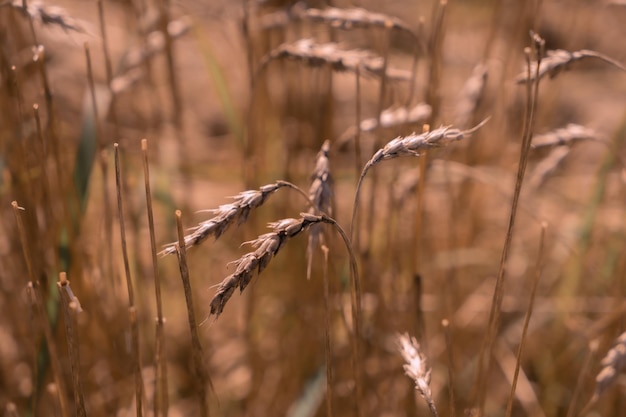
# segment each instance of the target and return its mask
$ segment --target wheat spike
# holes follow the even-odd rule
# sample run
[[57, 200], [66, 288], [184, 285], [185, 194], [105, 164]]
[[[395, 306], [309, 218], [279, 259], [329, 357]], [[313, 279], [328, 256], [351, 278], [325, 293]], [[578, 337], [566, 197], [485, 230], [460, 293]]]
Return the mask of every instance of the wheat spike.
[[[555, 76], [562, 70], [566, 69], [571, 63], [588, 58], [596, 58], [606, 62], [626, 72], [626, 68], [619, 62], [605, 55], [595, 51], [586, 49], [573, 52], [565, 50], [560, 49], [556, 50], [548, 50], [545, 57], [541, 58], [538, 71], [537, 73], [537, 61], [532, 61], [530, 67], [530, 81], [534, 81], [537, 76], [540, 79], [549, 74], [551, 78]], [[519, 84], [525, 83], [529, 81], [528, 74], [528, 70], [524, 70], [517, 76], [516, 81]]]
[[577, 124], [570, 123], [566, 127], [557, 129], [544, 134], [535, 136], [531, 145], [531, 148], [535, 150], [540, 150], [562, 146], [570, 145], [575, 142], [579, 141], [596, 139], [597, 133], [593, 130]]
[[[216, 209], [207, 210], [216, 215], [212, 218], [200, 223], [189, 235], [185, 236], [185, 244], [186, 248], [198, 245], [210, 236], [215, 236], [216, 240], [234, 223], [240, 225], [246, 221], [251, 211], [261, 206], [266, 201], [269, 196], [282, 187], [293, 187], [290, 183], [283, 181], [277, 181], [276, 183], [265, 185], [256, 190], [248, 190], [240, 193], [233, 197], [234, 201], [233, 203], [221, 205]], [[176, 244], [173, 243], [166, 246], [160, 254], [165, 255], [176, 253]]]
[[[259, 72], [273, 60], [280, 59], [290, 59], [302, 62], [311, 67], [330, 66], [333, 70], [341, 72], [347, 71], [354, 72], [359, 68], [366, 74], [374, 76], [381, 76], [384, 70], [384, 59], [370, 51], [358, 49], [345, 50], [339, 48], [338, 43], [317, 43], [312, 39], [301, 39], [293, 43], [284, 43], [272, 51], [261, 60], [259, 66]], [[390, 68], [386, 72], [386, 78], [397, 81], [405, 81], [410, 79], [411, 75], [410, 71]]]
[[613, 347], [607, 352], [606, 356], [602, 359], [601, 364], [603, 367], [596, 377], [596, 388], [591, 401], [593, 403], [614, 383], [620, 371], [626, 370], [626, 332], [624, 332], [616, 339]]
[[381, 13], [377, 13], [361, 8], [349, 8], [345, 9], [341, 8], [329, 7], [323, 9], [307, 8], [304, 3], [298, 2], [290, 8], [272, 13], [267, 14], [261, 17], [260, 24], [263, 29], [273, 29], [286, 26], [291, 22], [295, 20], [308, 20], [314, 22], [324, 23], [333, 28], [348, 30], [355, 28], [362, 28], [367, 29], [373, 27], [377, 27], [382, 28], [386, 27], [406, 33], [417, 39], [417, 35], [413, 31], [410, 26], [397, 17]]
[[[317, 157], [315, 169], [312, 176], [312, 183], [309, 189], [309, 198], [314, 205], [309, 209], [309, 214], [315, 214], [319, 211], [327, 214], [332, 215], [331, 204], [332, 194], [332, 178], [330, 174], [330, 163], [328, 154], [330, 150], [330, 141], [326, 140], [322, 146]], [[306, 253], [307, 259], [307, 279], [310, 279], [315, 248], [323, 237], [320, 224], [315, 224], [310, 227]]]
[[456, 104], [456, 124], [463, 127], [468, 125], [471, 121], [475, 111], [479, 104], [483, 96], [486, 84], [487, 84], [488, 72], [487, 66], [482, 63], [480, 63], [474, 67], [472, 74], [467, 80], [464, 85], [459, 98]]
[[251, 280], [255, 269], [260, 274], [282, 247], [286, 241], [304, 231], [312, 225], [329, 221], [325, 215], [314, 215], [307, 213], [301, 213], [300, 219], [289, 218], [268, 224], [274, 231], [261, 235], [256, 239], [247, 243], [257, 249], [244, 255], [233, 263], [236, 267], [235, 272], [223, 280], [219, 285], [216, 293], [210, 302], [210, 314], [218, 316], [222, 313], [224, 307], [238, 286], [242, 293]]
[[71, 17], [65, 9], [57, 6], [46, 5], [42, 1], [32, 0], [26, 3], [22, 0], [14, 0], [2, 3], [0, 7], [9, 6], [19, 11], [26, 16], [45, 25], [57, 26], [61, 28], [65, 31], [73, 31], [81, 33], [87, 33], [83, 26], [78, 20]]
[[[127, 72], [141, 65], [146, 61], [165, 49], [166, 44], [164, 35], [161, 30], [156, 30], [149, 33], [141, 46], [135, 47], [129, 50], [122, 58], [118, 73], [119, 75], [114, 78], [113, 82]], [[167, 26], [168, 33], [172, 39], [179, 38], [188, 32], [191, 27], [191, 22], [189, 18], [182, 17], [181, 19], [170, 21]]]
[[430, 388], [431, 370], [427, 365], [426, 358], [421, 350], [420, 345], [414, 337], [410, 337], [407, 333], [397, 336], [398, 346], [401, 355], [404, 359], [406, 363], [403, 367], [406, 375], [414, 381], [416, 389], [424, 399], [434, 417], [438, 417], [438, 413], [435, 406]]

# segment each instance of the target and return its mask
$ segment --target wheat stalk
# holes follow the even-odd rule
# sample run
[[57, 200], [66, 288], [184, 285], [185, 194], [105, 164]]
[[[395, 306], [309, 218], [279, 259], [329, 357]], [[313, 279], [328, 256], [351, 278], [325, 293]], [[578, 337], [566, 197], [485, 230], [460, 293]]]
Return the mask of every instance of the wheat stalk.
[[412, 379], [415, 383], [415, 388], [426, 402], [430, 410], [434, 417], [439, 417], [433, 400], [430, 387], [431, 371], [426, 362], [426, 358], [421, 349], [420, 345], [415, 338], [405, 334], [397, 336], [398, 348], [402, 357], [407, 362], [403, 366], [406, 375]]
[[[268, 197], [280, 188], [287, 187], [300, 191], [298, 187], [286, 181], [277, 181], [276, 183], [265, 185], [256, 190], [248, 190], [240, 193], [233, 197], [234, 201], [233, 203], [221, 205], [216, 209], [206, 210], [215, 214], [213, 218], [203, 222], [193, 229], [192, 233], [185, 236], [185, 247], [188, 248], [198, 245], [212, 235], [217, 239], [234, 223], [240, 225], [246, 221], [251, 211], [259, 207], [264, 204]], [[168, 244], [159, 254], [166, 255], [176, 253], [176, 243]]]
[[474, 67], [472, 74], [465, 83], [456, 104], [456, 124], [459, 126], [467, 126], [471, 121], [475, 112], [483, 97], [488, 77], [488, 69], [486, 65], [482, 63], [480, 63]]
[[31, 19], [39, 22], [44, 25], [58, 26], [65, 31], [73, 31], [81, 33], [86, 33], [82, 23], [78, 20], [71, 17], [66, 10], [60, 7], [56, 6], [47, 5], [40, 1], [30, 1], [26, 2], [22, 0], [15, 0], [2, 3], [0, 7], [10, 6]]
[[516, 83], [521, 84], [533, 81], [537, 78], [540, 79], [549, 74], [551, 78], [555, 76], [562, 70], [566, 69], [571, 63], [590, 58], [596, 58], [606, 62], [626, 72], [626, 68], [619, 62], [605, 55], [595, 51], [586, 49], [572, 52], [566, 50], [558, 49], [556, 50], [548, 50], [545, 57], [541, 58], [539, 65], [537, 60], [532, 61], [530, 65], [530, 78], [527, 74], [527, 70], [522, 71], [516, 78]]
[[301, 39], [293, 43], [286, 43], [282, 44], [268, 54], [260, 61], [257, 73], [263, 70], [272, 60], [281, 59], [290, 59], [302, 62], [311, 67], [329, 66], [335, 71], [346, 72], [356, 72], [358, 67], [367, 74], [380, 77], [385, 73], [387, 78], [397, 81], [403, 81], [410, 80], [412, 74], [408, 71], [393, 68], [385, 71], [384, 59], [371, 51], [359, 49], [352, 49], [348, 50], [340, 49], [338, 43], [317, 43], [312, 39]]

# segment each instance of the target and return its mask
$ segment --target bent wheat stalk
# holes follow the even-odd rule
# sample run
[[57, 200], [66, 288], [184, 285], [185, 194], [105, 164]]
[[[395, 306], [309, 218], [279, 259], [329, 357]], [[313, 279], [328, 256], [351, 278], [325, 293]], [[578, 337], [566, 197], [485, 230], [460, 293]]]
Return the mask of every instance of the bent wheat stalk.
[[355, 194], [351, 224], [350, 235], [353, 236], [353, 229], [356, 213], [361, 185], [368, 171], [374, 166], [384, 160], [392, 159], [403, 156], [420, 156], [422, 152], [428, 149], [436, 147], [440, 147], [462, 139], [471, 135], [483, 126], [490, 119], [487, 118], [473, 128], [466, 130], [460, 130], [447, 126], [419, 134], [415, 134], [403, 137], [397, 137], [386, 144], [383, 148], [379, 149], [367, 163], [363, 169], [358, 182]]
[[[234, 223], [240, 225], [246, 221], [251, 211], [263, 205], [270, 195], [279, 189], [284, 187], [288, 187], [302, 193], [298, 187], [286, 181], [279, 180], [275, 183], [262, 186], [257, 190], [248, 190], [240, 193], [233, 197], [234, 201], [233, 203], [221, 205], [217, 209], [207, 210], [215, 214], [213, 218], [200, 223], [189, 235], [185, 236], [185, 246], [187, 249], [193, 246], [197, 246], [209, 237], [214, 235], [216, 240]], [[176, 243], [170, 243], [159, 254], [164, 255], [176, 253]], [[305, 193], [304, 197], [308, 199]]]
[[537, 60], [531, 62], [530, 77], [527, 76], [527, 71], [525, 70], [518, 75], [516, 79], [517, 84], [521, 84], [534, 81], [536, 79], [540, 79], [547, 75], [553, 78], [562, 70], [566, 69], [571, 63], [590, 58], [596, 58], [608, 63], [626, 72], [626, 68], [619, 62], [601, 53], [591, 50], [584, 49], [572, 52], [565, 50], [559, 49], [557, 50], [550, 50], [546, 52], [546, 56], [541, 59], [539, 64]]

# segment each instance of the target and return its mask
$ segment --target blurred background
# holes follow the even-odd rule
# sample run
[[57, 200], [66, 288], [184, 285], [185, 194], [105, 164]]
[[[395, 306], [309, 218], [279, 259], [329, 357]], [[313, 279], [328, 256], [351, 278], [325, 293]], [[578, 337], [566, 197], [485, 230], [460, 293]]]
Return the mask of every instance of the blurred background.
[[[330, 388], [334, 415], [353, 415], [355, 388], [352, 370], [349, 254], [335, 230], [324, 227], [324, 242], [328, 246], [329, 326], [325, 326], [324, 254], [315, 247], [311, 279], [307, 279], [307, 237], [294, 237], [240, 296], [237, 290], [219, 318], [210, 315], [210, 301], [222, 279], [233, 273], [233, 262], [252, 249], [241, 244], [268, 232], [267, 223], [308, 211], [307, 202], [291, 189], [278, 190], [241, 225], [233, 225], [217, 240], [211, 237], [187, 253], [202, 353], [202, 367], [213, 383], [199, 383], [176, 255], [158, 257], [158, 275], [163, 292], [164, 346], [168, 392], [155, 396], [155, 292], [140, 140], [147, 138], [157, 251], [177, 239], [174, 211], [180, 209], [186, 229], [212, 217], [210, 210], [233, 201], [230, 196], [284, 179], [308, 191], [320, 146], [329, 139], [333, 196], [331, 216], [349, 232], [356, 186], [362, 168], [375, 151], [394, 138], [444, 126], [467, 130], [490, 116], [489, 122], [469, 137], [416, 157], [382, 161], [363, 180], [354, 249], [358, 259], [362, 290], [361, 375], [363, 394], [359, 401], [363, 416], [428, 416], [428, 408], [404, 374], [395, 336], [406, 331], [418, 339], [432, 369], [432, 394], [440, 415], [505, 415], [525, 318], [535, 277], [539, 279], [512, 410], [512, 416], [622, 416], [626, 407], [626, 378], [622, 371], [600, 390], [595, 383], [602, 359], [626, 325], [626, 193], [626, 72], [595, 57], [580, 59], [541, 79], [532, 131], [536, 142], [560, 142], [531, 150], [506, 269], [499, 326], [488, 373], [478, 370], [509, 218], [527, 106], [527, 87], [515, 79], [526, 76], [525, 48], [531, 46], [530, 30], [545, 38], [545, 50], [592, 50], [626, 64], [626, 7], [618, 1], [555, 0], [343, 1], [191, 1], [143, 0], [2, 2], [0, 18], [0, 405], [7, 416], [75, 414], [74, 378], [79, 377], [87, 416], [136, 415], [133, 340], [119, 224], [113, 143], [119, 147], [129, 269], [134, 289], [145, 415], [152, 415], [155, 397], [167, 398], [170, 416], [204, 415], [197, 392], [205, 391], [212, 416], [321, 416], [326, 414], [325, 334], [330, 335], [333, 378]], [[68, 328], [56, 283], [63, 270], [83, 309]], [[305, 58], [286, 47], [304, 38], [328, 44], [321, 58]], [[381, 68], [379, 72], [353, 71], [355, 50], [369, 51], [368, 62]], [[336, 17], [316, 18], [311, 10], [331, 10]], [[72, 368], [71, 349], [80, 353], [79, 366]], [[442, 320], [449, 320], [448, 342]], [[93, 75], [88, 77], [87, 47]], [[542, 223], [548, 226], [541, 245]]]

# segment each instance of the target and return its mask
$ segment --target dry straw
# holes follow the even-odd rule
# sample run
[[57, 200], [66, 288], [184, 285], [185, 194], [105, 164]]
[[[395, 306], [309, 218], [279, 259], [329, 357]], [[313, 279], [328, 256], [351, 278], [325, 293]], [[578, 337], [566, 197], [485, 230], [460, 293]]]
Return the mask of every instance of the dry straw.
[[433, 400], [430, 387], [431, 371], [426, 362], [426, 358], [421, 349], [420, 345], [415, 338], [405, 334], [397, 336], [399, 350], [406, 363], [403, 367], [406, 375], [414, 381], [416, 389], [426, 402], [433, 416], [438, 417], [438, 413]]
[[565, 50], [559, 49], [557, 50], [548, 50], [545, 57], [541, 58], [539, 65], [537, 60], [531, 62], [530, 67], [530, 78], [527, 70], [522, 71], [516, 78], [516, 82], [520, 84], [535, 80], [537, 78], [541, 79], [548, 74], [551, 78], [555, 76], [561, 71], [568, 68], [571, 63], [590, 58], [596, 58], [606, 62], [626, 72], [626, 68], [619, 62], [605, 55], [595, 51], [586, 49], [572, 52]]
[[[217, 239], [234, 223], [240, 225], [246, 221], [251, 211], [259, 207], [264, 204], [268, 197], [279, 189], [285, 187], [293, 188], [299, 191], [298, 187], [286, 181], [277, 181], [276, 183], [265, 185], [256, 190], [248, 190], [240, 193], [233, 197], [234, 201], [233, 203], [222, 205], [218, 208], [207, 211], [214, 213], [214, 217], [201, 223], [189, 234], [184, 239], [186, 248], [198, 245], [212, 235]], [[170, 244], [160, 253], [164, 255], [176, 253], [176, 244]]]
[[260, 62], [258, 72], [262, 71], [272, 60], [281, 59], [289, 59], [302, 62], [311, 67], [317, 67], [330, 66], [333, 70], [341, 72], [356, 72], [357, 68], [365, 74], [379, 77], [384, 73], [390, 80], [401, 81], [410, 80], [412, 72], [398, 69], [385, 69], [385, 63], [383, 58], [368, 50], [356, 49], [345, 50], [340, 48], [338, 43], [317, 43], [312, 39], [301, 39], [293, 43], [285, 43], [279, 46], [263, 58]]
[[2, 3], [0, 7], [9, 6], [19, 11], [25, 16], [44, 25], [56, 26], [61, 28], [66, 31], [73, 31], [81, 33], [87, 33], [80, 21], [72, 18], [65, 9], [57, 6], [47, 5], [40, 1], [32, 1], [14, 0]]

